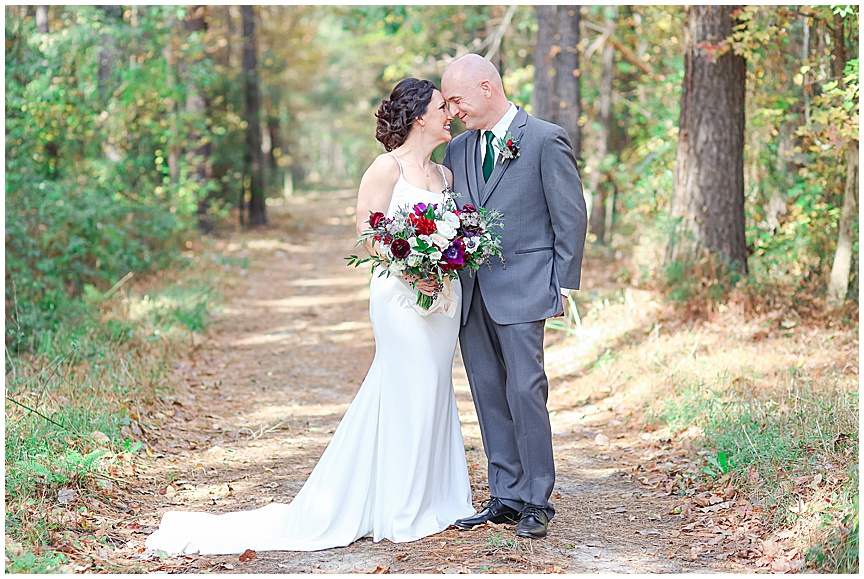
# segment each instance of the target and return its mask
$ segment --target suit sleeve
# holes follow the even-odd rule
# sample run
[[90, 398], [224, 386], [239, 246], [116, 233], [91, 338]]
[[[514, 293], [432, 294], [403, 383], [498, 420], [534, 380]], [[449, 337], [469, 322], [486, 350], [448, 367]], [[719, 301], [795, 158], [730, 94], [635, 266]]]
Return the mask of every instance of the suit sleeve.
[[451, 143], [448, 143], [445, 149], [445, 152], [442, 164], [453, 172], [453, 168], [451, 162], [450, 153], [451, 155]]
[[541, 158], [541, 176], [543, 189], [549, 211], [554, 237], [554, 266], [560, 287], [579, 290], [581, 278], [581, 267], [587, 230], [587, 210], [576, 162], [568, 136], [562, 128], [558, 127], [544, 142]]

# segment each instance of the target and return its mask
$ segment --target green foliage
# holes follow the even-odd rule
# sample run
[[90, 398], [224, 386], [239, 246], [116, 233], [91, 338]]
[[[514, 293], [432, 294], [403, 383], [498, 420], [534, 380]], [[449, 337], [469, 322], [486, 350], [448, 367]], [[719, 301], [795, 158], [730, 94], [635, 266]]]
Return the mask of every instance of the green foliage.
[[[819, 473], [820, 477], [839, 479], [840, 483], [820, 491], [825, 497], [813, 497], [811, 510], [818, 509], [821, 523], [813, 532], [823, 539], [810, 549], [806, 557], [808, 569], [819, 572], [858, 572], [858, 466], [853, 458], [858, 456], [858, 390], [847, 387], [839, 377], [827, 375], [815, 383], [791, 369], [788, 392], [766, 389], [761, 376], [719, 376], [711, 384], [690, 382], [686, 376], [678, 376], [673, 395], [661, 401], [649, 415], [649, 420], [667, 424], [675, 432], [697, 425], [703, 433], [700, 442], [706, 463], [700, 472], [713, 479], [728, 473], [735, 486], [770, 513], [769, 529], [792, 526], [806, 513], [797, 507], [801, 490], [790, 494], [791, 480], [798, 476]], [[849, 464], [849, 473], [837, 472], [836, 464]]]
[[[54, 8], [55, 29], [46, 34], [35, 33], [32, 21], [7, 8], [6, 31], [6, 262], [7, 346], [12, 352], [37, 351], [50, 345], [54, 333], [65, 324], [80, 324], [97, 314], [93, 292], [103, 292], [129, 273], [149, 273], [166, 267], [178, 258], [178, 248], [187, 236], [202, 185], [185, 179], [189, 168], [178, 158], [178, 177], [171, 179], [167, 159], [171, 150], [206, 119], [175, 115], [176, 104], [185, 99], [184, 86], [170, 80], [174, 74], [161, 50], [176, 32], [172, 25], [176, 7], [137, 7], [135, 26], [125, 19], [111, 20], [97, 7]], [[201, 70], [191, 66], [190, 75], [202, 77]], [[192, 43], [185, 48], [192, 53], [196, 48]]]
[[38, 555], [30, 551], [26, 551], [17, 555], [9, 555], [7, 552], [7, 563], [5, 569], [9, 573], [26, 573], [30, 574], [34, 573], [39, 574], [56, 573], [60, 571], [60, 567], [68, 562], [68, 557], [64, 554], [51, 551], [43, 552]]
[[[847, 33], [858, 28], [858, 7], [815, 6], [798, 8], [747, 6], [737, 16], [740, 23], [727, 44], [748, 60], [748, 134], [745, 152], [747, 192], [747, 244], [753, 251], [749, 263], [754, 280], [787, 283], [815, 278], [822, 287], [832, 262], [846, 172], [842, 151], [849, 139], [858, 139], [858, 60], [848, 60], [843, 78], [832, 78], [831, 69], [836, 47], [824, 42], [834, 25], [833, 14], [843, 17]], [[857, 55], [857, 35], [851, 32], [844, 40], [846, 54]], [[857, 240], [853, 255], [858, 255]]]
[[[122, 467], [143, 449], [142, 432], [148, 421], [148, 410], [169, 387], [169, 374], [177, 355], [186, 356], [195, 343], [188, 338], [206, 328], [218, 296], [213, 270], [204, 258], [191, 277], [186, 269], [185, 278], [150, 291], [144, 296], [125, 295], [106, 300], [98, 291], [102, 319], [90, 318], [86, 324], [59, 327], [41, 353], [22, 356], [7, 356], [5, 427], [5, 483], [7, 506], [6, 535], [24, 546], [25, 552], [12, 554], [9, 559], [36, 572], [52, 561], [48, 558], [31, 559], [26, 550], [39, 554], [42, 546], [52, 545], [57, 523], [43, 520], [47, 510], [38, 508], [38, 502], [55, 498], [61, 490], [74, 490], [81, 495], [94, 490], [116, 467]], [[224, 271], [220, 264], [226, 260], [217, 256], [211, 260], [216, 271]]]

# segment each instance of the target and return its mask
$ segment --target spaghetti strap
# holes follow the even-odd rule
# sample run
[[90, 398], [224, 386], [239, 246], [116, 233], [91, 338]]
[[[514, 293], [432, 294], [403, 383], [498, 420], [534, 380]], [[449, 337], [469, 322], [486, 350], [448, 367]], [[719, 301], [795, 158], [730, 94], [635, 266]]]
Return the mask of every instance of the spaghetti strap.
[[402, 165], [397, 156], [396, 156], [392, 151], [387, 153], [392, 156], [396, 161], [399, 167], [400, 173], [400, 177], [404, 178], [404, 174]]
[[443, 169], [443, 166], [439, 164], [436, 164], [439, 169], [440, 172], [443, 180], [445, 184], [445, 189], [449, 188], [449, 184], [447, 180], [446, 175]]

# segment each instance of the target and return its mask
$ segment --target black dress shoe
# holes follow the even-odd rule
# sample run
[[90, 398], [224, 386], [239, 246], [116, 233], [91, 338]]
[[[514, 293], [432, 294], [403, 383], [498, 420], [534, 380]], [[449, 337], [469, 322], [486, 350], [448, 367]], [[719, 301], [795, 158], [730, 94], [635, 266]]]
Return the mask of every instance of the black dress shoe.
[[459, 528], [465, 530], [470, 530], [477, 526], [490, 522], [498, 524], [516, 522], [519, 518], [519, 512], [506, 505], [499, 498], [493, 497], [483, 505], [484, 508], [476, 515], [456, 520], [454, 525]]
[[547, 536], [548, 517], [545, 511], [540, 507], [533, 505], [526, 505], [520, 514], [520, 518], [516, 532], [516, 536], [535, 539]]

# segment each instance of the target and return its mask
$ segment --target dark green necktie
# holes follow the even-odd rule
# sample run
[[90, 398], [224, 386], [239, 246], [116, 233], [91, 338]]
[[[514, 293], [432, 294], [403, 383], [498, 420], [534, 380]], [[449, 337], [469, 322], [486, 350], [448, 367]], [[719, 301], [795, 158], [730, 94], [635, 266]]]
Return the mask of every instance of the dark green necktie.
[[486, 152], [482, 167], [484, 181], [488, 181], [494, 167], [494, 162], [495, 152], [492, 143], [494, 136], [493, 131], [485, 131], [486, 142]]

